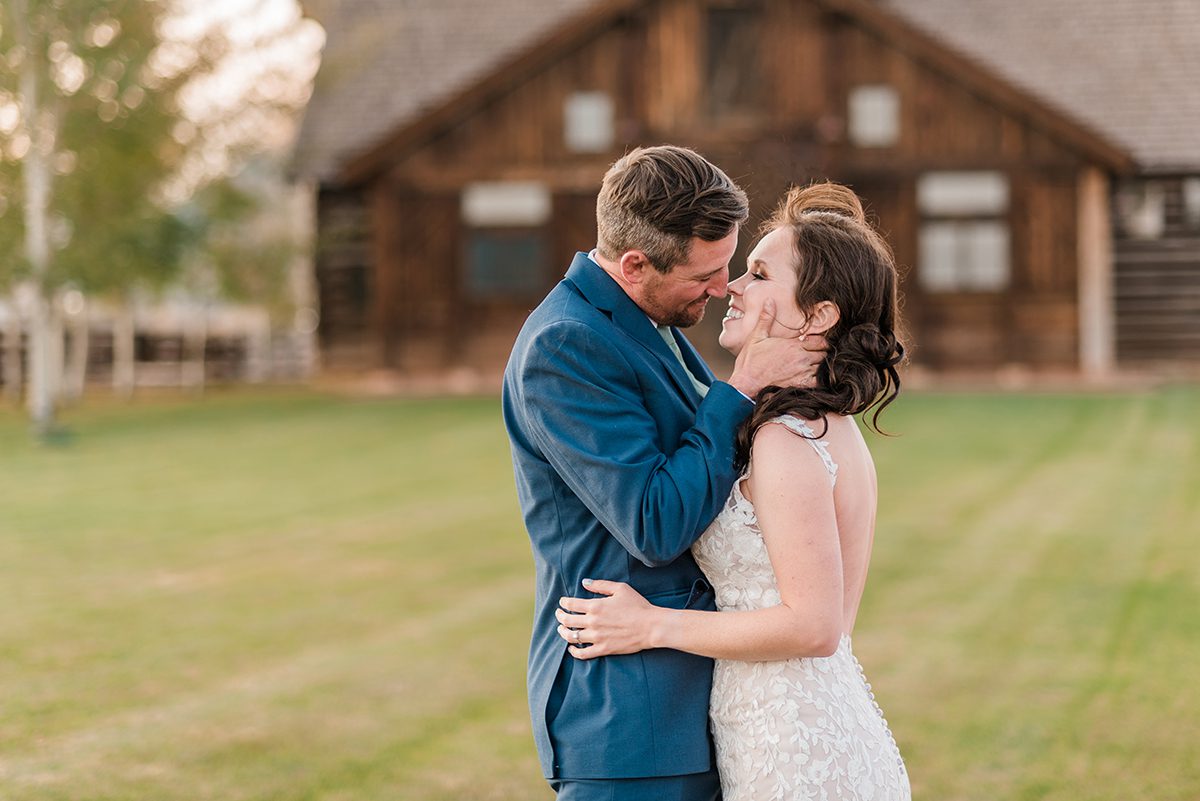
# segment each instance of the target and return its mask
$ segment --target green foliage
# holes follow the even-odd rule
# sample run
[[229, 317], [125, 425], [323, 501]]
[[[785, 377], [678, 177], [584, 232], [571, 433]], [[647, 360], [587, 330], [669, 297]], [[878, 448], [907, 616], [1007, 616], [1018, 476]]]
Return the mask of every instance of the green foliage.
[[[90, 293], [109, 293], [137, 286], [158, 289], [178, 279], [198, 249], [213, 244], [212, 261], [221, 277], [218, 288], [239, 300], [278, 296], [280, 249], [277, 242], [244, 237], [246, 230], [234, 231], [239, 215], [253, 215], [262, 204], [256, 197], [240, 204], [227, 197], [200, 201], [205, 213], [181, 213], [179, 208], [199, 186], [218, 181], [264, 145], [245, 131], [279, 124], [278, 114], [294, 114], [299, 95], [249, 88], [246, 95], [206, 120], [193, 120], [184, 112], [185, 98], [236, 54], [223, 25], [217, 23], [183, 34], [170, 35], [178, 4], [160, 0], [6, 0], [0, 3], [0, 62], [9, 68], [0, 69], [0, 289], [28, 271], [23, 261], [23, 193], [21, 175], [28, 121], [19, 114], [20, 72], [32, 66], [37, 76], [44, 126], [52, 131], [50, 229], [53, 253], [46, 283], [51, 287], [69, 282]], [[238, 242], [264, 244], [262, 258], [242, 259], [237, 271], [230, 266]], [[281, 86], [277, 64], [260, 82], [267, 87]], [[244, 47], [266, 45], [272, 36], [288, 36], [296, 25]], [[25, 24], [18, 25], [23, 1]], [[227, 187], [212, 194], [237, 193]]]
[[189, 268], [194, 290], [201, 294], [214, 293], [232, 300], [262, 305], [277, 313], [289, 312], [287, 286], [289, 270], [300, 250], [294, 236], [280, 163], [260, 158], [240, 175], [214, 182], [199, 192], [182, 212], [182, 216], [192, 222], [196, 243]]
[[[55, 146], [49, 160], [54, 173], [50, 210], [53, 255], [47, 280], [50, 286], [72, 281], [86, 291], [103, 292], [137, 283], [160, 286], [177, 271], [183, 250], [185, 230], [160, 201], [161, 188], [179, 168], [187, 149], [171, 135], [178, 122], [177, 92], [189, 79], [209, 66], [200, 50], [180, 65], [165, 64], [159, 32], [167, 4], [126, 0], [28, 0], [27, 49], [19, 47], [13, 19], [16, 9], [10, 4], [0, 42], [0, 53], [20, 68], [0, 73], [0, 103], [16, 102], [19, 71], [33, 64], [39, 80], [40, 105], [45, 111]], [[22, 237], [20, 162], [13, 150], [23, 128], [6, 137], [8, 157], [0, 162], [0, 192], [5, 196], [5, 213], [0, 216], [0, 242], [17, 243]], [[0, 269], [10, 276], [21, 273], [21, 265], [12, 258], [21, 248], [0, 250]]]
[[[69, 450], [47, 451], [28, 444], [23, 419], [0, 411], [0, 585], [14, 602], [0, 605], [0, 742], [4, 743], [3, 795], [16, 801], [328, 799], [550, 799], [534, 757], [523, 679], [534, 575], [515, 500], [508, 449], [495, 399], [364, 401], [310, 395], [216, 395], [206, 401], [94, 406], [70, 413], [77, 438]], [[907, 760], [916, 799], [1189, 800], [1200, 797], [1200, 696], [1192, 671], [1200, 656], [1200, 566], [1194, 556], [1200, 514], [1200, 388], [1112, 396], [908, 395], [886, 413], [894, 438], [870, 437], [880, 477], [880, 516], [870, 579], [854, 633], [855, 646]]]

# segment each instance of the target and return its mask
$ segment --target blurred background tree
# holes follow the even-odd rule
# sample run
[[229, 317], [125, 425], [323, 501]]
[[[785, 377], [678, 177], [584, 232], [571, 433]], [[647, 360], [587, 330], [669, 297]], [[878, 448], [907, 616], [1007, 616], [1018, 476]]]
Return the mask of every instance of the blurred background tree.
[[[0, 10], [0, 126], [0, 291], [9, 292], [29, 321], [28, 406], [37, 431], [51, 428], [63, 373], [62, 298], [103, 297], [120, 308], [114, 334], [114, 383], [132, 390], [133, 330], [130, 300], [135, 292], [156, 292], [183, 279], [187, 266], [205, 263], [214, 271], [216, 292], [277, 306], [281, 301], [279, 242], [256, 255], [246, 251], [263, 238], [232, 236], [237, 226], [280, 208], [267, 194], [236, 187], [230, 179], [254, 156], [286, 149], [295, 115], [306, 99], [323, 37], [316, 24], [302, 18], [295, 0], [5, 0]], [[6, 335], [5, 375], [20, 375], [19, 342]]]
[[[178, 212], [187, 223], [191, 234], [177, 285], [194, 304], [213, 305], [223, 300], [255, 305], [265, 310], [277, 322], [291, 321], [296, 310], [292, 306], [296, 261], [303, 257], [302, 240], [297, 218], [307, 218], [305, 210], [297, 207], [297, 195], [286, 177], [283, 160], [272, 155], [260, 155], [251, 159], [238, 173], [207, 184]], [[205, 315], [200, 315], [185, 335], [186, 366], [184, 384], [193, 389], [202, 389], [205, 379], [205, 357], [208, 333]]]

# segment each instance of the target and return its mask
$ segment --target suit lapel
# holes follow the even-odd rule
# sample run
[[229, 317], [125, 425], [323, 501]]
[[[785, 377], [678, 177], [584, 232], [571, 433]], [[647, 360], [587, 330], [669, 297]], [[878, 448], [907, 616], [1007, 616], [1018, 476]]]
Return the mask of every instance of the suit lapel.
[[[573, 284], [585, 299], [599, 310], [607, 312], [615, 325], [656, 356], [663, 365], [678, 390], [693, 408], [698, 407], [699, 397], [684, 371], [684, 367], [670, 350], [648, 317], [628, 296], [620, 286], [585, 254], [581, 252], [576, 255], [566, 275], [566, 280]], [[676, 337], [677, 342], [682, 339], [684, 352], [699, 362], [699, 358], [684, 337]], [[705, 367], [703, 372], [695, 374], [712, 376]]]

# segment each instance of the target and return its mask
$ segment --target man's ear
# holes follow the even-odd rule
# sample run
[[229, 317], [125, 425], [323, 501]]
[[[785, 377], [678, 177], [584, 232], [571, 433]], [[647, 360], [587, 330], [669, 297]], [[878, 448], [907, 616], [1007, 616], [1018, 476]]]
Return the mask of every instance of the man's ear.
[[806, 334], [824, 334], [837, 324], [840, 319], [840, 309], [832, 301], [819, 301], [808, 315], [806, 330]]
[[649, 271], [654, 269], [646, 255], [641, 250], [628, 250], [621, 255], [618, 264], [623, 279], [631, 284], [637, 284], [642, 282]]

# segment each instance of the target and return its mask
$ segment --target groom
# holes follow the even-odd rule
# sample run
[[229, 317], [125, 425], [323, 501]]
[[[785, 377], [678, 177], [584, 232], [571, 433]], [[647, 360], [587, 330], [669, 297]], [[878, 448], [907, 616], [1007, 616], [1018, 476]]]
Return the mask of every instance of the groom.
[[528, 690], [535, 739], [544, 774], [560, 799], [669, 799], [709, 801], [720, 796], [706, 720], [713, 663], [709, 659], [664, 649], [579, 662], [568, 655], [554, 616], [559, 597], [580, 594], [584, 578], [599, 577], [628, 582], [656, 605], [714, 609], [714, 596], [688, 550], [724, 505], [736, 476], [733, 467], [735, 431], [753, 407], [751, 399], [763, 386], [810, 383], [823, 353], [804, 349], [799, 340], [766, 338], [773, 311], [765, 311], [750, 345], [741, 351], [728, 382], [718, 381], [678, 330], [699, 322], [710, 298], [724, 298], [739, 229], [749, 215], [746, 195], [722, 171], [691, 150], [666, 146], [634, 150], [616, 162], [605, 176], [597, 202], [598, 247], [589, 254], [578, 253], [564, 278], [529, 317], [514, 346], [504, 378], [503, 412], [512, 447], [517, 490], [533, 550], [537, 578], [535, 617], [529, 661]]

